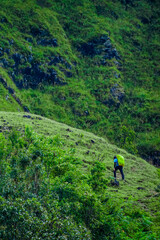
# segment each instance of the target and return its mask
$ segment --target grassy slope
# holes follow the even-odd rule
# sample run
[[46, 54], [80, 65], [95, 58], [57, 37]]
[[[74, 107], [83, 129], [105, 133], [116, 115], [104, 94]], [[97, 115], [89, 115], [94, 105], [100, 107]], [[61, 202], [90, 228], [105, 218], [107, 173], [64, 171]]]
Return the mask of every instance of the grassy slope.
[[[62, 64], [50, 67], [56, 70], [60, 78], [69, 84], [65, 86], [40, 85], [38, 89], [24, 89], [20, 91], [16, 88], [16, 95], [21, 99], [22, 103], [28, 107], [31, 112], [63, 122], [73, 126], [91, 131], [102, 136], [107, 136], [113, 142], [133, 152], [136, 146], [141, 155], [146, 155], [159, 150], [159, 123], [158, 119], [159, 113], [159, 74], [158, 69], [159, 53], [158, 29], [159, 17], [159, 2], [141, 1], [134, 1], [133, 3], [123, 4], [127, 1], [100, 1], [96, 1], [92, 2], [88, 0], [84, 1], [32, 1], [28, 0], [24, 2], [7, 0], [9, 1], [1, 1], [1, 9], [0, 13], [1, 19], [0, 25], [1, 29], [1, 48], [10, 48], [10, 55], [4, 54], [1, 59], [6, 58], [10, 65], [5, 69], [0, 67], [0, 75], [5, 78], [9, 86], [15, 87], [11, 79], [6, 72], [12, 71], [13, 60], [9, 57], [16, 52], [24, 54], [26, 56], [33, 55], [34, 61], [43, 63], [43, 68], [46, 69], [46, 63], [54, 56], [61, 55], [72, 67], [73, 78], [67, 78], [61, 69], [66, 67]], [[113, 60], [109, 61], [106, 66], [99, 66], [100, 56], [91, 57], [83, 57], [76, 49], [81, 43], [100, 36], [106, 34], [110, 35], [112, 45], [116, 47], [121, 57], [121, 62], [122, 66], [119, 71]], [[47, 29], [52, 37], [56, 38], [58, 42], [58, 47], [45, 47], [37, 45], [35, 39], [31, 34], [31, 27], [39, 29]], [[118, 109], [114, 106], [107, 106], [101, 103], [101, 100], [108, 99], [110, 92], [110, 88], [117, 83], [125, 89], [125, 100]], [[0, 110], [13, 111], [22, 110], [13, 99], [11, 104], [6, 98], [7, 93], [0, 84], [3, 91], [3, 99], [0, 103]], [[127, 127], [128, 135], [130, 130], [135, 130], [136, 138], [132, 141], [133, 149], [121, 142], [123, 133], [123, 125]], [[113, 76], [114, 72], [120, 73], [121, 77], [117, 79]], [[30, 63], [22, 63], [22, 67], [30, 66]], [[31, 37], [33, 42], [26, 41], [26, 37]], [[13, 45], [8, 44], [11, 39], [14, 41]], [[94, 93], [98, 90], [100, 97]], [[89, 115], [85, 115], [85, 111], [89, 111]], [[76, 67], [72, 62], [77, 62]], [[19, 73], [19, 79], [23, 78]]]
[[[155, 223], [154, 227], [157, 231], [159, 228], [159, 202], [160, 198], [159, 194], [155, 190], [159, 183], [158, 173], [156, 168], [148, 163], [142, 159], [134, 156], [123, 150], [114, 145], [111, 145], [108, 140], [97, 136], [91, 133], [83, 131], [55, 121], [36, 115], [32, 114], [26, 115], [24, 112], [20, 113], [0, 112], [0, 121], [1, 131], [8, 131], [10, 127], [14, 127], [22, 131], [26, 125], [32, 127], [34, 131], [41, 134], [48, 135], [56, 135], [60, 136], [63, 140], [64, 145], [64, 149], [70, 148], [75, 149], [76, 157], [83, 161], [83, 167], [82, 171], [87, 171], [96, 159], [97, 160], [104, 162], [106, 166], [106, 178], [113, 179], [113, 156], [119, 153], [125, 157], [126, 165], [124, 172], [125, 174], [126, 182], [121, 182], [121, 177], [118, 173], [118, 180], [120, 180], [120, 188], [115, 188], [108, 185], [108, 192], [114, 197], [115, 201], [121, 202], [122, 206], [126, 206], [124, 205], [130, 203], [133, 208], [134, 204], [139, 206], [149, 213], [155, 217]], [[137, 188], [141, 187], [144, 189], [138, 190]], [[30, 116], [30, 118], [24, 117], [25, 116]]]

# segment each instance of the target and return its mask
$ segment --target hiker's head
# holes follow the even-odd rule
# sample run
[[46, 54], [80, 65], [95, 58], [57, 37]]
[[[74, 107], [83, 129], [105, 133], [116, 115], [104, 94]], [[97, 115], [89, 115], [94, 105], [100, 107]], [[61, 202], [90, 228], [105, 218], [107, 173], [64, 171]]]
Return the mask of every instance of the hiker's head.
[[115, 159], [118, 157], [114, 156], [114, 160]]

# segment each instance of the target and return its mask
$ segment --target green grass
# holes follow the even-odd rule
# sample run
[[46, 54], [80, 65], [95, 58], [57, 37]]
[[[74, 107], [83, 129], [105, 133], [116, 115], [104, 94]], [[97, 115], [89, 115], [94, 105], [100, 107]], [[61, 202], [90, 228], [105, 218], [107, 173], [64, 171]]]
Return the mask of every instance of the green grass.
[[[37, 115], [30, 115], [24, 120], [27, 115], [10, 113], [6, 117], [5, 112], [2, 112], [1, 121], [0, 148], [1, 174], [0, 191], [0, 238], [5, 239], [14, 238], [27, 240], [31, 238], [48, 239], [63, 239], [64, 237], [68, 239], [94, 239], [99, 240], [107, 238], [119, 240], [126, 239], [136, 239], [136, 240], [149, 238], [155, 240], [159, 239], [159, 213], [155, 211], [158, 209], [159, 185], [155, 188], [156, 193], [150, 191], [158, 182], [158, 173], [153, 166], [151, 170], [148, 163], [143, 164], [143, 160], [137, 159], [130, 154], [109, 144], [107, 140], [98, 137], [93, 134], [85, 132], [51, 120], [43, 118]], [[114, 178], [110, 176], [112, 166], [109, 155], [116, 151], [124, 155], [127, 159], [126, 170], [129, 172], [135, 172], [135, 178], [132, 173], [132, 179], [127, 175], [127, 182], [120, 182], [120, 187], [111, 187], [109, 181]], [[137, 182], [140, 175], [147, 180], [146, 176], [143, 172], [139, 170], [140, 163], [144, 165], [144, 169], [147, 174], [148, 170], [154, 179], [147, 187], [148, 192], [143, 188], [141, 193], [137, 194], [129, 190], [137, 188]], [[39, 124], [37, 122], [41, 121], [41, 129], [36, 128]], [[151, 200], [154, 207], [152, 205], [152, 213], [149, 205]], [[88, 158], [85, 160], [84, 155], [88, 154]], [[144, 182], [141, 178], [138, 183]], [[154, 195], [154, 201], [150, 194]], [[29, 125], [24, 127], [25, 122]], [[70, 134], [65, 136], [66, 131]], [[28, 122], [27, 119], [32, 121], [32, 123]], [[133, 169], [128, 169], [130, 165]], [[87, 154], [83, 152], [87, 150]]]
[[[156, 188], [160, 182], [158, 175], [157, 169], [153, 166], [142, 159], [132, 155], [114, 145], [110, 144], [108, 140], [104, 138], [96, 136], [92, 133], [86, 132], [82, 130], [70, 127], [70, 126], [36, 115], [32, 114], [20, 113], [0, 112], [0, 121], [1, 131], [9, 131], [10, 127], [15, 128], [20, 131], [24, 130], [25, 126], [29, 126], [36, 132], [43, 135], [48, 136], [57, 136], [62, 139], [63, 147], [66, 150], [71, 149], [75, 151], [75, 155], [79, 160], [83, 162], [81, 171], [87, 172], [91, 168], [95, 161], [99, 161], [104, 163], [106, 168], [105, 171], [105, 177], [109, 180], [113, 179], [113, 156], [119, 153], [124, 156], [126, 165], [124, 171], [126, 181], [123, 182], [119, 173], [118, 172], [117, 178], [120, 182], [120, 187], [116, 188], [109, 186], [107, 188], [108, 193], [113, 197], [115, 201], [120, 202], [122, 207], [127, 203], [131, 203], [132, 207], [137, 206], [148, 212], [156, 219], [160, 218], [159, 217], [159, 207], [158, 203], [160, 198], [160, 195], [156, 192]], [[155, 228], [159, 230], [159, 222], [158, 224], [155, 219]], [[23, 117], [26, 115], [32, 117], [30, 118]], [[143, 189], [138, 190], [137, 187], [142, 187]]]
[[[0, 39], [1, 47], [5, 49], [10, 49], [10, 53], [0, 57], [0, 61], [4, 58], [9, 62], [9, 66], [3, 68], [1, 63], [0, 74], [16, 92], [16, 96], [20, 98], [24, 106], [27, 106], [31, 113], [39, 114], [76, 127], [92, 132], [101, 136], [108, 137], [110, 141], [124, 148], [132, 153], [138, 154], [146, 158], [155, 154], [160, 149], [158, 141], [155, 140], [159, 134], [159, 111], [160, 107], [159, 98], [159, 35], [158, 29], [159, 19], [159, 1], [152, 2], [147, 0], [130, 2], [122, 1], [92, 1], [88, 0], [80, 1], [32, 1], [28, 0], [22, 3], [22, 1], [8, 1], [0, 2], [0, 16], [2, 20], [0, 23]], [[36, 90], [30, 89], [17, 89], [11, 78], [12, 66], [15, 62], [11, 58], [12, 54], [19, 52], [26, 57], [32, 55], [35, 62], [41, 63], [43, 71], [47, 73], [49, 60], [60, 55], [66, 62], [72, 66], [71, 71], [73, 75], [71, 78], [67, 78], [63, 72], [67, 69], [64, 63], [60, 63], [55, 66], [51, 65], [49, 68], [56, 70], [59, 78], [68, 84], [64, 86], [57, 86], [50, 83], [40, 83]], [[78, 47], [82, 44], [99, 37], [106, 34], [110, 37], [112, 45], [116, 48], [121, 58], [119, 67], [115, 64], [115, 59], [107, 60], [105, 66], [100, 65], [103, 56], [99, 55], [92, 57], [84, 56], [78, 51]], [[43, 46], [37, 45], [37, 36], [33, 36], [31, 32], [33, 28], [39, 30], [44, 30], [49, 34], [50, 38], [56, 38], [58, 43], [57, 47]], [[114, 99], [114, 104], [102, 104], [112, 98], [110, 90], [115, 84], [119, 84], [125, 93], [124, 101], [117, 108], [117, 100]], [[9, 111], [17, 111], [17, 104], [9, 104], [6, 100], [7, 91], [0, 103], [0, 110]], [[124, 125], [127, 128], [128, 134], [133, 130], [135, 134], [135, 138], [128, 144], [122, 144], [122, 133]], [[19, 68], [30, 67], [30, 63], [23, 60]], [[17, 81], [23, 80], [23, 75], [20, 71], [17, 77]], [[120, 78], [115, 77], [114, 73], [120, 74]], [[31, 43], [26, 40], [28, 37], [32, 39]], [[13, 44], [8, 43], [12, 38]]]

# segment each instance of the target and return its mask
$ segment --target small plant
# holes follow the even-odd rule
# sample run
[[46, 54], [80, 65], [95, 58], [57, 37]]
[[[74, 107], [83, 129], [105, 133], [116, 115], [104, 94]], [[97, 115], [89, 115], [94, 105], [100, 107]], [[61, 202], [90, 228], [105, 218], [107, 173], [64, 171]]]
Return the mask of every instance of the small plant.
[[90, 183], [94, 191], [101, 191], [106, 188], [107, 182], [107, 181], [104, 176], [105, 166], [104, 164], [98, 161], [95, 161], [91, 170], [91, 175], [89, 179], [89, 183]]

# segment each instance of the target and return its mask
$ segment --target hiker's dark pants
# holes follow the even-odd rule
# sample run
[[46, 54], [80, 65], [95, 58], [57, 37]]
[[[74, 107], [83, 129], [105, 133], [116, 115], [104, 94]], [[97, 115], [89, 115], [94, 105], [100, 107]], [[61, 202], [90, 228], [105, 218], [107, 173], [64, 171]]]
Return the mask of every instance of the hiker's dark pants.
[[114, 176], [116, 179], [116, 171], [119, 170], [120, 170], [121, 176], [122, 174], [122, 179], [124, 180], [123, 166], [116, 166], [114, 172]]

